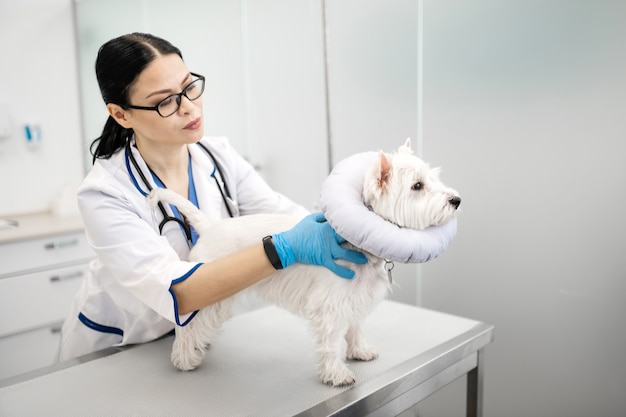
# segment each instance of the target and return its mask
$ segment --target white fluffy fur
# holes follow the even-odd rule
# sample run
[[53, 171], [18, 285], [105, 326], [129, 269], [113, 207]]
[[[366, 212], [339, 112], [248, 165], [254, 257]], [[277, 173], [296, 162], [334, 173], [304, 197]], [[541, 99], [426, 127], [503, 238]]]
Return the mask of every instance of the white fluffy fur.
[[[307, 319], [311, 324], [318, 356], [317, 372], [322, 381], [333, 386], [349, 385], [355, 383], [355, 376], [345, 363], [345, 358], [368, 361], [376, 358], [378, 354], [366, 341], [362, 331], [362, 322], [375, 306], [384, 299], [390, 288], [383, 260], [366, 252], [368, 262], [362, 265], [350, 264], [355, 273], [355, 279], [342, 279], [323, 267], [297, 264], [275, 273], [252, 287], [261, 297]], [[365, 176], [364, 201], [381, 216], [401, 226], [422, 229], [430, 225], [442, 224], [454, 217], [460, 199], [457, 192], [444, 186], [438, 179], [438, 170], [430, 170], [426, 164], [414, 155], [409, 140], [393, 155], [381, 153], [378, 161]], [[158, 200], [176, 205], [201, 236], [188, 257], [192, 261], [209, 262], [260, 242], [263, 236], [291, 229], [299, 220], [291, 215], [273, 214], [258, 214], [210, 222], [190, 201], [167, 189], [156, 189], [148, 197], [148, 204], [153, 208]], [[187, 326], [176, 328], [176, 335], [171, 356], [172, 363], [181, 370], [192, 370], [202, 363], [207, 347], [223, 322], [231, 317], [236, 295], [201, 310]]]

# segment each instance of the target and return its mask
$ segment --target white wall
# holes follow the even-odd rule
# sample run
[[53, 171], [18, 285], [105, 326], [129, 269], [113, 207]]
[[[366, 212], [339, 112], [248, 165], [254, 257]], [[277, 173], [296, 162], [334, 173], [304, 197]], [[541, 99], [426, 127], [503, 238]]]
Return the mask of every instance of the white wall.
[[[521, 0], [499, 1], [426, 0], [424, 14], [424, 149], [426, 158], [443, 165], [443, 179], [460, 190], [463, 200], [458, 235], [443, 259], [423, 266], [423, 305], [495, 324], [495, 342], [486, 351], [485, 415], [502, 417], [525, 416], [623, 416], [626, 411], [626, 333], [624, 329], [626, 285], [626, 221], [624, 217], [626, 174], [626, 114], [626, 3], [622, 1]], [[439, 396], [422, 408], [424, 417], [462, 415], [462, 383], [451, 394]]]
[[[0, 55], [2, 62], [0, 69], [0, 120], [10, 120], [10, 138], [0, 138], [0, 212], [0, 216], [28, 212], [46, 211], [66, 187], [75, 188], [82, 178], [83, 170], [83, 161], [81, 157], [81, 114], [79, 102], [74, 32], [70, 0], [36, 0], [8, 1], [0, 2]], [[41, 128], [42, 140], [37, 148], [28, 147], [23, 128], [25, 123], [39, 124]]]

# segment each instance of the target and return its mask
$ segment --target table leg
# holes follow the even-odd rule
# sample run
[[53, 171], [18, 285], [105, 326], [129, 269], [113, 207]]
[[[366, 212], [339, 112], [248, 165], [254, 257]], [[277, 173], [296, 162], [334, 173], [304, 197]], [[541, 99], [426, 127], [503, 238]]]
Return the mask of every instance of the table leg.
[[483, 362], [483, 350], [479, 349], [477, 352], [477, 366], [467, 374], [467, 406], [466, 413], [467, 417], [482, 417], [483, 413]]

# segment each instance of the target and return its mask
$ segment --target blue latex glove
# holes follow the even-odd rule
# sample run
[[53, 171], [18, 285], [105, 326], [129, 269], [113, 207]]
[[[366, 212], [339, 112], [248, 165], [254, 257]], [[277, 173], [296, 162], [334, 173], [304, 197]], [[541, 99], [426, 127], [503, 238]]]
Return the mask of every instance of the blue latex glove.
[[296, 262], [306, 264], [324, 266], [341, 277], [350, 279], [354, 277], [354, 272], [350, 269], [336, 264], [334, 259], [340, 259], [359, 264], [367, 263], [367, 259], [362, 253], [344, 248], [339, 245], [347, 241], [337, 234], [327, 221], [322, 213], [318, 212], [309, 215], [303, 219], [290, 230], [272, 236], [274, 245], [284, 269]]

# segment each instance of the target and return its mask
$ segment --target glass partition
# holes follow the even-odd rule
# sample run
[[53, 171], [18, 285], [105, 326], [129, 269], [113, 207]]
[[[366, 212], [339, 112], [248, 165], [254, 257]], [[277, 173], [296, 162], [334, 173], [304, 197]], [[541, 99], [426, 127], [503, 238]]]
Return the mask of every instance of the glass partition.
[[175, 6], [170, 1], [148, 0], [78, 0], [74, 3], [83, 114], [84, 134], [86, 146], [99, 135], [108, 115], [99, 91], [95, 75], [95, 61], [99, 47], [108, 40], [126, 33], [137, 32], [150, 32], [167, 39], [181, 49], [188, 68], [207, 76], [206, 92], [204, 98], [207, 130], [220, 134], [225, 134], [239, 147], [243, 145], [244, 130], [243, 77], [240, 3], [235, 1], [216, 1], [186, 0], [177, 2]]

